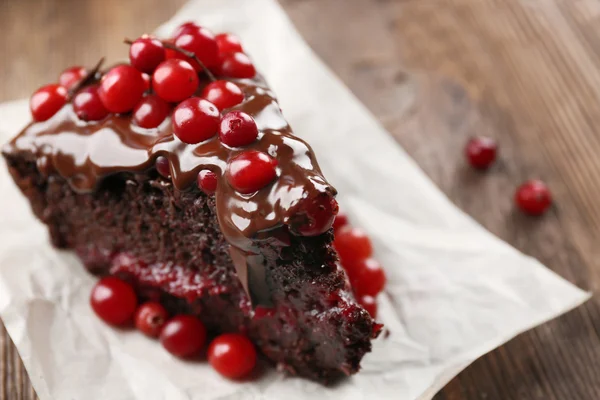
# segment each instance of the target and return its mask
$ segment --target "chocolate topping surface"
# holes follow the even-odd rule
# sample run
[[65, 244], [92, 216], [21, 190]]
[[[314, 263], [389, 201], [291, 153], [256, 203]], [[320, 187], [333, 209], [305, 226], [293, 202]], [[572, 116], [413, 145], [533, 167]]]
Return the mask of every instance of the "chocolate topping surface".
[[[245, 101], [233, 108], [243, 111], [254, 118], [259, 129], [259, 139], [245, 148], [229, 148], [220, 141], [217, 135], [208, 140], [195, 145], [183, 143], [173, 134], [171, 121], [168, 117], [157, 129], [143, 129], [134, 125], [130, 115], [111, 115], [99, 122], [87, 122], [79, 120], [69, 103], [48, 121], [31, 123], [3, 149], [3, 153], [14, 154], [25, 152], [34, 154], [41, 172], [47, 174], [56, 173], [66, 179], [74, 190], [81, 193], [94, 191], [103, 178], [121, 172], [142, 173], [154, 168], [156, 159], [160, 156], [166, 157], [169, 162], [173, 186], [180, 191], [197, 190], [196, 181], [199, 171], [205, 169], [213, 171], [218, 177], [216, 196], [218, 222], [224, 235], [232, 246], [231, 253], [239, 276], [254, 304], [269, 304], [269, 292], [265, 285], [259, 248], [264, 243], [286, 246], [287, 225], [300, 213], [303, 201], [310, 201], [320, 196], [333, 196], [337, 193], [324, 179], [310, 146], [302, 140], [294, 136], [280, 109], [275, 97], [262, 78], [234, 80], [245, 94]], [[278, 160], [277, 177], [271, 184], [252, 194], [244, 195], [234, 190], [225, 177], [227, 160], [248, 149], [260, 150]]]

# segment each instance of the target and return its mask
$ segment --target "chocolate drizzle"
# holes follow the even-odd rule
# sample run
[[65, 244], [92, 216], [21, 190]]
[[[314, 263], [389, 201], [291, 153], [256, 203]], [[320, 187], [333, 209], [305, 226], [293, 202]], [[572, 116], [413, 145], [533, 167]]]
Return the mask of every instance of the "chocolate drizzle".
[[[282, 114], [275, 97], [261, 78], [235, 81], [245, 94], [245, 101], [234, 108], [244, 111], [255, 119], [260, 133], [257, 141], [243, 148], [230, 148], [220, 142], [217, 136], [196, 145], [185, 144], [173, 135], [170, 117], [157, 128], [149, 130], [134, 126], [130, 115], [111, 115], [99, 122], [85, 122], [78, 119], [69, 103], [48, 121], [28, 125], [20, 134], [4, 147], [3, 152], [11, 154], [25, 152], [34, 154], [46, 174], [57, 173], [67, 180], [73, 189], [80, 193], [93, 192], [103, 178], [121, 172], [142, 173], [154, 168], [156, 159], [161, 155], [169, 161], [173, 186], [179, 190], [197, 190], [196, 181], [200, 169], [211, 169], [219, 179], [216, 193], [217, 215], [222, 232], [232, 246], [232, 258], [243, 284], [254, 304], [269, 304], [270, 298], [265, 281], [259, 248], [265, 243], [285, 246], [286, 225], [298, 212], [303, 201], [325, 195], [334, 197], [335, 191], [324, 179], [310, 146], [293, 134]], [[278, 160], [277, 179], [254, 194], [244, 195], [237, 192], [230, 186], [225, 177], [226, 166], [229, 159], [249, 148], [265, 152]]]

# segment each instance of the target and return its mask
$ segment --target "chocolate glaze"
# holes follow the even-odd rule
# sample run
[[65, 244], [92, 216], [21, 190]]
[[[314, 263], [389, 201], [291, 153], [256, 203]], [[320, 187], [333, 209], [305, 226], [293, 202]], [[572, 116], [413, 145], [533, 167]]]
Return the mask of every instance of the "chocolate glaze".
[[[287, 224], [301, 212], [302, 202], [312, 200], [318, 196], [334, 196], [336, 192], [324, 179], [310, 146], [302, 140], [294, 136], [280, 109], [275, 97], [262, 78], [235, 80], [245, 94], [245, 101], [234, 108], [244, 111], [255, 119], [260, 133], [257, 141], [243, 148], [229, 148], [216, 137], [196, 145], [182, 143], [173, 133], [170, 117], [157, 128], [148, 130], [134, 126], [130, 115], [111, 115], [99, 122], [86, 122], [79, 120], [69, 103], [48, 121], [30, 124], [2, 150], [5, 154], [30, 153], [36, 157], [40, 172], [46, 175], [56, 173], [66, 179], [74, 190], [80, 193], [92, 193], [104, 177], [121, 172], [142, 173], [154, 168], [157, 157], [162, 156], [168, 158], [173, 185], [179, 190], [197, 190], [196, 183], [198, 172], [203, 169], [211, 169], [219, 179], [216, 193], [217, 215], [222, 232], [232, 246], [231, 253], [239, 276], [254, 304], [269, 304], [270, 298], [264, 277], [259, 249], [265, 242], [271, 245], [286, 246]], [[251, 195], [240, 194], [231, 187], [225, 177], [226, 166], [229, 159], [247, 149], [261, 150], [278, 160], [277, 177], [270, 185]]]

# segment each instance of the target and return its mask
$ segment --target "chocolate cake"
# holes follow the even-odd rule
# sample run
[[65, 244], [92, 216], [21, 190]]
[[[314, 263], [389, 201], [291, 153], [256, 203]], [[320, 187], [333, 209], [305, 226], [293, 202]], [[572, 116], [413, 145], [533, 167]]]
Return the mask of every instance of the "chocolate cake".
[[[118, 108], [110, 98], [110, 72], [89, 71], [69, 88], [53, 87], [47, 90], [64, 100], [49, 116], [40, 114], [32, 99], [34, 121], [1, 150], [15, 182], [30, 202], [35, 215], [47, 226], [54, 247], [74, 250], [91, 273], [101, 276], [114, 274], [133, 284], [140, 298], [159, 300], [172, 313], [190, 313], [198, 316], [211, 333], [245, 332], [265, 356], [284, 371], [326, 383], [359, 370], [359, 363], [381, 328], [355, 300], [334, 249], [332, 223], [337, 211], [336, 191], [324, 178], [310, 146], [292, 134], [272, 91], [258, 74], [240, 70], [224, 61], [228, 54], [219, 53], [221, 63], [205, 71], [208, 62], [181, 50], [178, 56], [200, 64], [197, 74], [199, 82], [190, 99], [182, 100], [173, 112], [171, 99], [166, 118], [148, 129], [142, 121], [140, 107]], [[213, 79], [213, 71], [223, 85], [233, 82], [244, 96], [238, 104], [216, 111], [222, 125], [226, 114], [237, 110], [254, 121], [258, 134], [247, 144], [238, 120], [228, 128], [239, 129], [227, 140], [227, 127], [217, 128], [208, 139], [195, 141], [187, 137], [176, 113], [189, 116], [183, 106], [191, 102], [202, 108], [200, 97], [211, 98], [206, 89]], [[154, 72], [151, 89], [144, 87], [144, 99], [155, 101], [166, 90], [179, 90], [172, 82], [165, 86]], [[117, 97], [118, 102], [135, 92], [129, 87]], [[77, 101], [78, 93], [88, 96]]]

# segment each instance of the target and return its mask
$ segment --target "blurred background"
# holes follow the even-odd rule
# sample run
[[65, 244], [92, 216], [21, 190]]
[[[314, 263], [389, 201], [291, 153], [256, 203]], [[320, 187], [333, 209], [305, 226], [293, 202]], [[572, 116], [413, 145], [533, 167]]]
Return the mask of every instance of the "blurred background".
[[[489, 230], [584, 289], [595, 290], [600, 283], [600, 206], [600, 137], [598, 130], [600, 115], [600, 0], [279, 0], [306, 40], [385, 126], [452, 201], [483, 224]], [[92, 66], [104, 55], [109, 63], [127, 58], [123, 37], [135, 38], [170, 18], [186, 0], [0, 0], [0, 101], [28, 97], [38, 86], [55, 81], [62, 70], [71, 65]], [[600, 399], [600, 301], [596, 298], [571, 313], [523, 335], [481, 359], [452, 381], [435, 399], [470, 399]], [[31, 399], [35, 396], [17, 354], [5, 333], [0, 329], [0, 400]], [[556, 202], [552, 210], [541, 218], [526, 217], [513, 209], [514, 188], [529, 178], [541, 178], [550, 186]], [[500, 159], [490, 171], [480, 174], [467, 166], [462, 153], [467, 139], [476, 135], [489, 135], [500, 142]]]

